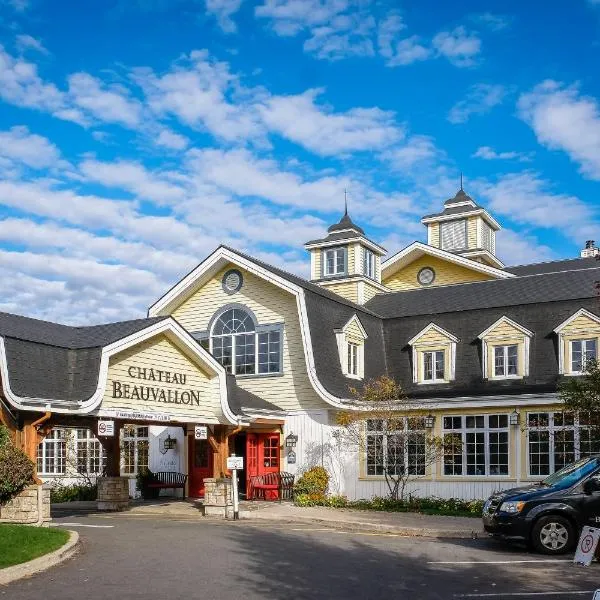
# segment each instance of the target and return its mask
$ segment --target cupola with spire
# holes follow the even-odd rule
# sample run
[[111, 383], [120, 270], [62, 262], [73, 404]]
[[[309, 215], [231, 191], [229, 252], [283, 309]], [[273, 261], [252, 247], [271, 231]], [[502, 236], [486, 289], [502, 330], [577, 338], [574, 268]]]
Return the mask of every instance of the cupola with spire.
[[326, 237], [307, 242], [304, 247], [311, 253], [311, 281], [327, 288], [354, 302], [362, 304], [372, 298], [375, 294], [387, 289], [381, 285], [381, 257], [386, 254], [386, 249], [368, 239], [363, 229], [354, 223], [348, 213], [347, 201], [345, 204], [345, 210], [341, 220], [328, 228]]
[[461, 186], [456, 195], [444, 202], [444, 208], [442, 212], [425, 216], [421, 221], [427, 228], [427, 243], [431, 246], [481, 262], [497, 268], [504, 268], [503, 264], [496, 256], [496, 247], [495, 236], [501, 226], [484, 207], [478, 205], [463, 189], [461, 176]]

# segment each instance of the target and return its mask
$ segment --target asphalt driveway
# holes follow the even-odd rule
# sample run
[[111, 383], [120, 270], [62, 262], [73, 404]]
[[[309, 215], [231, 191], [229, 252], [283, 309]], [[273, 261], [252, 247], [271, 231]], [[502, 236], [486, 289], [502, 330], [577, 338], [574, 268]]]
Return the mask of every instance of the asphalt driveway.
[[524, 598], [591, 599], [595, 588], [600, 588], [600, 564], [586, 568], [573, 565], [570, 557], [555, 559], [527, 553], [524, 549], [503, 545], [491, 540], [431, 540], [333, 530], [317, 526], [303, 525], [170, 519], [122, 514], [102, 517], [75, 516], [57, 519], [55, 524], [79, 530], [82, 541], [81, 553], [63, 565], [0, 589], [0, 597], [12, 600], [85, 600], [183, 599], [248, 600], [270, 598], [385, 599]]

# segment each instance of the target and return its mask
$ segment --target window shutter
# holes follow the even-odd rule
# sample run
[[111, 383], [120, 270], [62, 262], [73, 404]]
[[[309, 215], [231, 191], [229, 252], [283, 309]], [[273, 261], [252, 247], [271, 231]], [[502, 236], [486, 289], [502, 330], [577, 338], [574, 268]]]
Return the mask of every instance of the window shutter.
[[460, 220], [441, 223], [442, 249], [448, 250], [461, 249], [465, 249], [467, 246], [467, 235], [466, 220]]

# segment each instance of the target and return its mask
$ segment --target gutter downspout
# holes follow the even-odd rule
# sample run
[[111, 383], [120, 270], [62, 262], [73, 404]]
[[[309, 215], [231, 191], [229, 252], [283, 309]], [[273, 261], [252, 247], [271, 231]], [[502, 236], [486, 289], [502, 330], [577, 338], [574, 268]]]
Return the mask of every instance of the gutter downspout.
[[[38, 426], [49, 420], [52, 415], [52, 411], [46, 410], [45, 414], [31, 424], [31, 428], [35, 430], [36, 434]], [[41, 485], [43, 482], [39, 478], [36, 473], [34, 480], [36, 484]], [[38, 492], [38, 509], [41, 510], [42, 497]], [[41, 513], [40, 511], [38, 519], [41, 519]], [[31, 459], [34, 460], [34, 458]]]

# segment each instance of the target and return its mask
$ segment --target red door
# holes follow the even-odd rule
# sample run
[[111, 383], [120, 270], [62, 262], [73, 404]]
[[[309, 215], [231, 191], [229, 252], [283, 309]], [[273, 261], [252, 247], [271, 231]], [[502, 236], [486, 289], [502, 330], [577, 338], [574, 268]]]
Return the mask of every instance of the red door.
[[[252, 497], [251, 480], [250, 478], [256, 475], [263, 475], [268, 473], [279, 472], [280, 456], [280, 438], [279, 434], [248, 433], [246, 444], [246, 458], [247, 468], [246, 472], [247, 480], [247, 491], [248, 497]], [[278, 495], [278, 491], [267, 490], [265, 494], [265, 499], [277, 499]]]
[[208, 440], [196, 440], [191, 437], [189, 446], [190, 450], [189, 463], [189, 497], [204, 497], [204, 478], [213, 477], [213, 453]]

